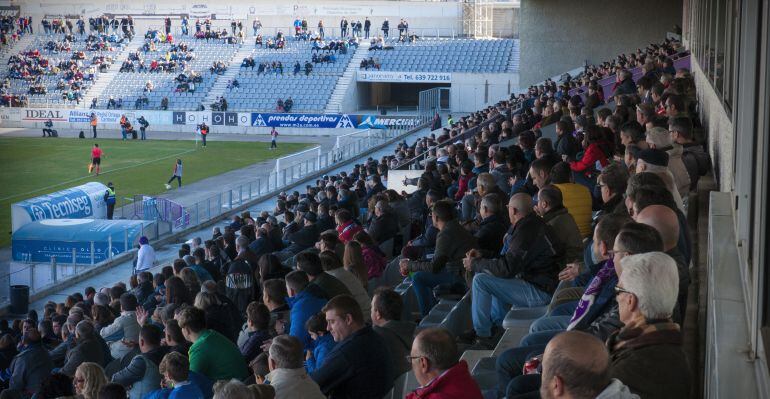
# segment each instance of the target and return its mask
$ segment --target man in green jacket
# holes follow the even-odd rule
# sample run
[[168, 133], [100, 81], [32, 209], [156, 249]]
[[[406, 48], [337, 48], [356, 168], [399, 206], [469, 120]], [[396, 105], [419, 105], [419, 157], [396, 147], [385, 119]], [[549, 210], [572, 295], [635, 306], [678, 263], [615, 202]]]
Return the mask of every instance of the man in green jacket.
[[402, 275], [413, 273], [411, 276], [419, 306], [423, 315], [427, 315], [435, 303], [432, 293], [433, 288], [442, 284], [450, 284], [463, 283], [461, 261], [469, 250], [475, 246], [476, 241], [474, 236], [467, 230], [461, 226], [456, 218], [455, 210], [453, 204], [448, 201], [439, 201], [434, 204], [431, 217], [433, 224], [439, 231], [436, 241], [435, 251], [431, 260], [425, 260], [413, 261], [405, 258], [400, 261], [400, 270]]
[[247, 365], [237, 346], [227, 338], [214, 330], [206, 329], [205, 315], [203, 310], [193, 307], [187, 307], [181, 311], [177, 317], [179, 325], [186, 340], [192, 343], [189, 353], [190, 370], [204, 375], [212, 381], [236, 379], [242, 380], [247, 377]]

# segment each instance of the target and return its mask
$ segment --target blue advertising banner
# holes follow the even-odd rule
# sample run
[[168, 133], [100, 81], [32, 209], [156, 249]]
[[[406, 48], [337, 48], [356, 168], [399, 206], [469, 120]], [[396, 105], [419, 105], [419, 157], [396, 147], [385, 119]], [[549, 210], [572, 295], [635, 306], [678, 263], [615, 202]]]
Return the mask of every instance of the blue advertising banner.
[[74, 219], [51, 219], [28, 223], [12, 234], [12, 256], [14, 261], [50, 262], [50, 258], [55, 256], [59, 262], [71, 263], [73, 249], [75, 250], [77, 263], [91, 263], [91, 241], [94, 245], [94, 259], [96, 263], [108, 259], [110, 250], [114, 256], [123, 252], [127, 244], [129, 251], [137, 243], [142, 231], [142, 227], [152, 225], [154, 221], [131, 220]]
[[107, 188], [103, 183], [94, 182], [89, 183], [12, 204], [12, 231], [15, 231], [27, 223], [45, 219], [82, 218], [106, 218], [106, 206], [103, 200], [103, 196]]
[[371, 129], [382, 129], [406, 127], [411, 128], [417, 126], [419, 119], [413, 116], [391, 116], [369, 115], [353, 115], [350, 117], [355, 117], [354, 122], [357, 128], [362, 129], [368, 128]]
[[357, 128], [348, 114], [299, 114], [293, 113], [289, 114], [285, 113], [252, 113], [252, 121], [251, 126], [256, 127], [292, 127], [315, 128]]

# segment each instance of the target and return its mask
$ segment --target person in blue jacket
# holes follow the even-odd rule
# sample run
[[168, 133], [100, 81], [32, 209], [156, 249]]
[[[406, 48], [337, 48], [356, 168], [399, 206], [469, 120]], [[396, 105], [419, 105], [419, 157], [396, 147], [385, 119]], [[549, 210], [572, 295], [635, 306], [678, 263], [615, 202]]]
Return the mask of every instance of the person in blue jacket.
[[310, 317], [305, 325], [308, 332], [311, 338], [314, 342], [314, 349], [306, 351], [306, 358], [305, 367], [308, 374], [312, 373], [324, 364], [327, 355], [336, 345], [332, 335], [328, 332], [325, 314], [321, 312]]
[[170, 352], [164, 356], [159, 366], [159, 371], [161, 374], [162, 380], [161, 384], [163, 388], [152, 392], [144, 397], [146, 399], [203, 399], [212, 395], [205, 396], [200, 386], [192, 380], [192, 373], [189, 369], [189, 363], [187, 357], [177, 352]]
[[320, 312], [323, 307], [327, 302], [322, 291], [315, 285], [310, 285], [308, 277], [306, 273], [298, 270], [287, 274], [285, 278], [287, 291], [288, 295], [287, 302], [290, 308], [290, 317], [291, 323], [289, 334], [299, 339], [305, 349], [311, 349], [313, 348], [310, 336], [305, 328], [305, 324], [310, 317]]

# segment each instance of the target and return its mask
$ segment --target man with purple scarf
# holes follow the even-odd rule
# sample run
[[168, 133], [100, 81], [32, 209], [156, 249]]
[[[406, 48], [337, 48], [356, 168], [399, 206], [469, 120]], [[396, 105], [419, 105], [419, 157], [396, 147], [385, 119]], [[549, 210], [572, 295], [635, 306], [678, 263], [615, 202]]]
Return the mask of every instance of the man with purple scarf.
[[[529, 334], [522, 339], [520, 346], [506, 351], [497, 359], [498, 387], [501, 393], [510, 396], [539, 388], [540, 374], [521, 375], [522, 366], [529, 358], [540, 356], [549, 340], [563, 330], [575, 330], [588, 332], [604, 341], [613, 333], [622, 327], [618, 314], [618, 308], [615, 298], [614, 290], [618, 280], [618, 266], [621, 258], [630, 254], [660, 251], [663, 245], [659, 233], [653, 228], [647, 225], [631, 222], [627, 216], [607, 215], [600, 220], [594, 233], [592, 250], [596, 260], [601, 262], [597, 272], [590, 280], [580, 300], [576, 302], [563, 304], [532, 324]], [[573, 310], [568, 314], [564, 314], [569, 308]]]

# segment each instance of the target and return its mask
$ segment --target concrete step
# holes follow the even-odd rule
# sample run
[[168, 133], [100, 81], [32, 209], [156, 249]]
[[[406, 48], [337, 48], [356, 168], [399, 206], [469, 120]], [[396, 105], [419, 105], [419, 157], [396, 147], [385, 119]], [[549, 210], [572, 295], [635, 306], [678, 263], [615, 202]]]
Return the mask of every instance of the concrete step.
[[369, 45], [369, 41], [362, 41], [359, 45], [349, 62], [342, 76], [338, 79], [334, 90], [329, 100], [325, 109], [325, 112], [330, 113], [337, 113], [342, 111], [342, 102], [356, 76], [356, 72], [360, 64], [361, 60], [365, 57], [368, 52]]

